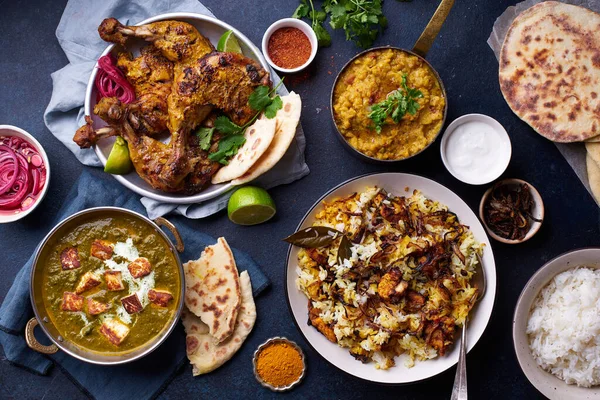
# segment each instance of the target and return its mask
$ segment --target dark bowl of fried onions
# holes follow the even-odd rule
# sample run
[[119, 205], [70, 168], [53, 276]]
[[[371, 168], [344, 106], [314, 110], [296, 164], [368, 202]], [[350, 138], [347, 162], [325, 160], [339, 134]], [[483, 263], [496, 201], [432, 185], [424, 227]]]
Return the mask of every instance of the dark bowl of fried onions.
[[531, 185], [521, 179], [507, 179], [498, 182], [486, 191], [481, 200], [479, 210], [479, 215], [489, 235], [497, 241], [508, 244], [517, 244], [527, 241], [539, 231], [544, 218], [544, 207], [542, 199], [538, 191]]

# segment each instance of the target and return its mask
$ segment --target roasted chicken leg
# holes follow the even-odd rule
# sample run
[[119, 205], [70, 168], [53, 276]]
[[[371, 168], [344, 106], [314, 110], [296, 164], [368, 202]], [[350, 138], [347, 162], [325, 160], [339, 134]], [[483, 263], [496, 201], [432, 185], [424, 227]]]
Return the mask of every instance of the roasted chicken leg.
[[[135, 117], [131, 119], [133, 108], [124, 109], [118, 100], [102, 99], [98, 106], [102, 105], [98, 111], [106, 122], [127, 140], [132, 161], [138, 174], [155, 188], [168, 192], [192, 194], [201, 190], [221, 165], [208, 160], [208, 153], [216, 150], [218, 134], [213, 137], [212, 148], [207, 152], [200, 149], [197, 138], [189, 133], [205, 120], [214, 109], [222, 110], [235, 124], [244, 125], [256, 114], [248, 104], [249, 97], [258, 85], [270, 85], [269, 74], [258, 63], [240, 54], [215, 52], [213, 45], [191, 25], [180, 21], [163, 21], [141, 26], [124, 26], [115, 19], [111, 18], [103, 21], [99, 28], [100, 36], [107, 41], [124, 45], [129, 37], [139, 37], [151, 42], [162, 55], [173, 63], [173, 81], [167, 98], [168, 120], [167, 127], [172, 135], [167, 145], [147, 136], [136, 124]], [[122, 67], [130, 83], [136, 82], [137, 66], [129, 70], [126, 63]], [[88, 126], [79, 129], [86, 133], [92, 128]]]

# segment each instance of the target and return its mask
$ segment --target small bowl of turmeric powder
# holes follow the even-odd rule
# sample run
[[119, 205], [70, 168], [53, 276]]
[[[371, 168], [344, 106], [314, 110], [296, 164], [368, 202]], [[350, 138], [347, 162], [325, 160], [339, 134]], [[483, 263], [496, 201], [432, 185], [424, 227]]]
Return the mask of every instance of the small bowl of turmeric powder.
[[306, 367], [304, 354], [302, 350], [295, 342], [291, 341], [284, 337], [275, 337], [268, 340], [257, 348], [254, 354], [253, 363], [255, 377], [261, 385], [273, 391], [280, 392], [289, 390], [301, 382], [305, 374]]

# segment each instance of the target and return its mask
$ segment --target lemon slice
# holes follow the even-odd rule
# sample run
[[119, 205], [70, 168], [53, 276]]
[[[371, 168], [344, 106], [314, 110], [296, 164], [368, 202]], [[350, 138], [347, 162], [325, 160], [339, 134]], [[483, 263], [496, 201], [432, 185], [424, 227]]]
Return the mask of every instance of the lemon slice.
[[232, 30], [229, 30], [221, 36], [217, 45], [217, 50], [221, 52], [225, 52], [240, 53], [241, 55], [242, 51], [241, 48]]
[[267, 221], [275, 215], [276, 211], [275, 203], [267, 191], [261, 188], [252, 186], [246, 186], [235, 191], [229, 199], [227, 210], [229, 219], [236, 224], [243, 225], [256, 225]]

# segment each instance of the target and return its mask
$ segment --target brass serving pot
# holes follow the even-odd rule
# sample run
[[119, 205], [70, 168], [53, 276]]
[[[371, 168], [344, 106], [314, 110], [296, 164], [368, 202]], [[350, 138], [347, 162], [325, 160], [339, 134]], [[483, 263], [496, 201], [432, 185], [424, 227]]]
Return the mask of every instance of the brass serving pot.
[[[29, 347], [43, 354], [55, 354], [59, 349], [70, 355], [85, 362], [102, 365], [114, 365], [127, 363], [141, 358], [149, 354], [161, 345], [174, 329], [182, 311], [184, 300], [184, 275], [183, 268], [178, 252], [183, 252], [184, 245], [180, 235], [175, 226], [164, 218], [158, 218], [153, 221], [142, 215], [133, 211], [118, 207], [97, 207], [80, 211], [63, 220], [48, 233], [37, 248], [33, 262], [30, 283], [30, 299], [35, 316], [27, 323], [25, 331], [25, 338]], [[85, 219], [96, 216], [106, 217], [108, 213], [126, 215], [149, 225], [164, 239], [177, 262], [181, 285], [178, 304], [172, 318], [159, 334], [143, 345], [127, 353], [110, 355], [95, 351], [85, 349], [62, 337], [51, 321], [43, 301], [42, 288], [42, 267], [40, 261], [45, 259], [50, 248], [47, 244], [54, 238], [61, 235], [66, 231], [79, 224]], [[53, 343], [47, 347], [39, 343], [34, 336], [34, 328], [39, 325]], [[175, 246], [165, 233], [161, 230], [160, 226], [167, 228], [174, 236], [176, 240]]]
[[[333, 123], [338, 138], [344, 147], [352, 154], [365, 161], [378, 164], [392, 164], [409, 159], [421, 153], [434, 143], [443, 129], [447, 115], [448, 105], [448, 99], [444, 85], [438, 73], [433, 67], [425, 58], [430, 48], [438, 34], [450, 11], [454, 3], [454, 0], [442, 0], [436, 11], [423, 32], [411, 50], [404, 49], [392, 46], [385, 46], [372, 48], [364, 51], [351, 58], [338, 73], [331, 90], [330, 101], [330, 110]], [[414, 56], [418, 58], [430, 68], [439, 83], [442, 93], [446, 101], [443, 114], [442, 123], [433, 140], [422, 149], [414, 154], [401, 159], [392, 159], [388, 160], [380, 159], [366, 155], [349, 144], [337, 125], [334, 112], [334, 93], [340, 77], [347, 68], [357, 59], [364, 56], [369, 53], [380, 49], [394, 49]]]

